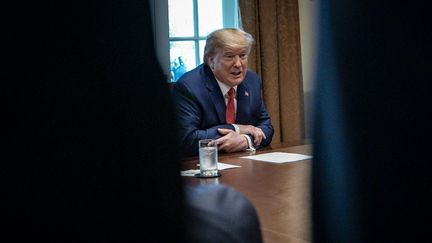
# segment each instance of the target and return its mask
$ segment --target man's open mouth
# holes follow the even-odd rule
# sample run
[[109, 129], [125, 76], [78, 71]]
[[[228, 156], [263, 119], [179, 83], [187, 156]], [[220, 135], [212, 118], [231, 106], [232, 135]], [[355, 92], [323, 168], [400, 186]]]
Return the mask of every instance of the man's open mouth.
[[236, 72], [231, 72], [231, 74], [235, 76], [239, 76], [241, 73], [241, 71], [234, 71]]

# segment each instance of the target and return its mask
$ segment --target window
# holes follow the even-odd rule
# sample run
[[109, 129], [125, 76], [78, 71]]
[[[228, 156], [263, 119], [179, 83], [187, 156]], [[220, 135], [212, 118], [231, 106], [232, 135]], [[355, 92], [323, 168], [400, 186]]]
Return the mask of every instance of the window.
[[214, 30], [224, 27], [239, 27], [239, 13], [237, 0], [153, 0], [152, 3], [155, 37], [155, 42], [157, 54], [161, 64], [166, 74], [168, 81], [173, 82], [177, 81], [184, 72], [191, 70], [203, 62], [203, 54], [206, 36]]

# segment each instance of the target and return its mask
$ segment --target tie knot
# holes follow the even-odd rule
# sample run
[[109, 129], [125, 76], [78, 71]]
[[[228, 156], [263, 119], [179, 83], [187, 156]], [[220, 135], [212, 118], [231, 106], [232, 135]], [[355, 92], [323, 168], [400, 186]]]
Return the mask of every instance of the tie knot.
[[228, 92], [228, 96], [230, 97], [234, 97], [235, 91], [235, 89], [234, 88], [230, 88]]

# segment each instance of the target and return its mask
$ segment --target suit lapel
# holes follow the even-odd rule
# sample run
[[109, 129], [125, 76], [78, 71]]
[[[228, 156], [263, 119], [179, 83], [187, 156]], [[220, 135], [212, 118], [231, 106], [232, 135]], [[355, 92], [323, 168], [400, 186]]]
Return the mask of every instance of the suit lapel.
[[209, 68], [205, 67], [205, 72], [208, 74], [205, 76], [209, 77], [207, 79], [206, 86], [208, 93], [214, 105], [214, 110], [215, 108], [220, 123], [223, 123], [222, 124], [226, 122], [225, 114], [226, 110], [226, 107], [224, 99], [222, 93], [218, 84]]
[[248, 122], [250, 122], [248, 118], [248, 112], [250, 105], [250, 93], [248, 87], [247, 87], [244, 83], [244, 82], [239, 85], [238, 84], [237, 93], [237, 110], [236, 123], [241, 124], [248, 124]]

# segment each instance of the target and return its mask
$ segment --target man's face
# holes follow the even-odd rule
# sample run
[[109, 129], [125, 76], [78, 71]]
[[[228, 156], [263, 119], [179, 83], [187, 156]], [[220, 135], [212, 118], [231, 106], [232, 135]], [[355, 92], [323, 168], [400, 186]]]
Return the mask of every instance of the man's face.
[[208, 59], [210, 67], [214, 74], [217, 79], [231, 87], [238, 85], [243, 81], [246, 75], [248, 62], [247, 47], [234, 49], [230, 48], [218, 49], [216, 53]]

